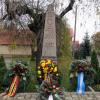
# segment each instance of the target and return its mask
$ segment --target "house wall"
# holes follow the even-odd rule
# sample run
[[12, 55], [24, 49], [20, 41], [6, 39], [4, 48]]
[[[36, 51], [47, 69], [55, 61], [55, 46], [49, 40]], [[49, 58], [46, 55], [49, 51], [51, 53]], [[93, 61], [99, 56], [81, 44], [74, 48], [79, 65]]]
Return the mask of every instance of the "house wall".
[[11, 46], [1, 45], [0, 46], [0, 55], [31, 55], [31, 47], [29, 46], [18, 46], [14, 49], [11, 48]]
[[29, 56], [22, 56], [16, 57], [18, 56], [15, 56], [11, 57], [4, 57], [5, 62], [7, 70], [8, 69], [10, 69], [12, 64], [14, 65], [17, 61], [25, 61], [26, 63], [30, 63], [30, 61], [31, 57]]
[[29, 46], [18, 46], [14, 49], [11, 48], [11, 46], [4, 45], [0, 45], [0, 55], [3, 55], [4, 57], [4, 58], [6, 65], [7, 69], [9, 69], [10, 64], [17, 59], [18, 60], [19, 59], [20, 60], [22, 58], [26, 58], [31, 56], [31, 47]]

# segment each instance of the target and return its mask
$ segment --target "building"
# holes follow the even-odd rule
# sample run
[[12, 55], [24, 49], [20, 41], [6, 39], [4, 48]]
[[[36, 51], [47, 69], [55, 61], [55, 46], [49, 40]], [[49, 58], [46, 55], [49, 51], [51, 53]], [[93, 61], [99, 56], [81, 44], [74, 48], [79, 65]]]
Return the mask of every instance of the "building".
[[13, 61], [17, 59], [18, 60], [20, 58], [30, 57], [31, 56], [31, 52], [32, 38], [32, 32], [26, 29], [27, 30], [20, 30], [16, 32], [14, 31], [10, 31], [10, 32], [6, 30], [0, 32], [0, 55], [4, 56], [5, 61], [7, 66], [9, 66], [9, 64]]
[[73, 49], [74, 51], [78, 51], [80, 49], [80, 45], [79, 41], [73, 41]]

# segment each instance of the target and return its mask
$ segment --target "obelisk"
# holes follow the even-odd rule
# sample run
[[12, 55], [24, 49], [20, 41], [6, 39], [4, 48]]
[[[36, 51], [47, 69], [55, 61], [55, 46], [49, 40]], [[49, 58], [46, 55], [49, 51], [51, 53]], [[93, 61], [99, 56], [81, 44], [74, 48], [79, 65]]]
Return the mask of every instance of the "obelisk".
[[42, 58], [47, 58], [51, 59], [56, 62], [57, 62], [57, 58], [56, 43], [56, 30], [55, 19], [55, 15], [54, 8], [53, 4], [50, 4], [47, 9], [47, 10], [45, 18], [45, 23], [44, 32], [43, 41], [42, 56], [41, 58], [44, 59]]

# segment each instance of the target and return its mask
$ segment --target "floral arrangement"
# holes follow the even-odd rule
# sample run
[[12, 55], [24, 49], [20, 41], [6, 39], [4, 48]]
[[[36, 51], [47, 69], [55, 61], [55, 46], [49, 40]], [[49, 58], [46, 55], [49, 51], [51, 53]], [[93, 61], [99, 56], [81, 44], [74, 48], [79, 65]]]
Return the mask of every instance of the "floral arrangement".
[[[56, 64], [50, 59], [42, 59], [39, 64], [37, 72], [37, 75], [39, 83], [41, 84], [39, 88], [39, 92], [38, 90], [39, 94], [40, 94], [38, 99], [41, 100], [48, 100], [50, 97], [51, 96], [55, 99], [53, 100], [57, 99], [55, 100], [64, 100], [64, 92], [63, 91], [60, 86], [61, 80], [61, 76], [62, 76], [59, 69], [58, 68], [57, 64]], [[61, 99], [62, 97], [63, 99]]]
[[70, 68], [70, 75], [74, 77], [78, 76], [77, 75], [77, 73], [81, 72], [85, 72], [84, 73], [89, 71], [92, 72], [93, 71], [91, 66], [89, 62], [86, 60], [76, 60], [72, 62]]
[[16, 93], [22, 80], [26, 81], [27, 76], [28, 72], [28, 68], [27, 70], [26, 65], [21, 62], [19, 64], [19, 62], [15, 64], [11, 70], [12, 73], [8, 76], [12, 77], [12, 81], [7, 91], [6, 92], [5, 97], [11, 97], [15, 96]]
[[[53, 79], [50, 75], [50, 73], [45, 80], [44, 79], [41, 85], [40, 84], [39, 92], [40, 96], [39, 94], [38, 100], [49, 100], [49, 98], [51, 95], [53, 99], [54, 97], [54, 100], [65, 100], [64, 97], [65, 97], [64, 94], [64, 89], [61, 88], [57, 81]], [[51, 100], [51, 99], [50, 98], [50, 100]]]
[[93, 79], [94, 81], [93, 77], [94, 79], [95, 72], [91, 66], [90, 62], [89, 62], [86, 60], [76, 60], [72, 62], [70, 66], [70, 76], [69, 74], [71, 84], [74, 84], [73, 87], [76, 83], [76, 78], [78, 74], [78, 73], [83, 72], [84, 72], [85, 78], [84, 76], [85, 84], [89, 85], [93, 84]]
[[16, 63], [12, 68], [11, 71], [12, 71], [12, 75], [11, 76], [13, 75], [24, 76], [28, 73], [28, 70], [26, 65], [21, 62]]
[[48, 74], [52, 75], [52, 76], [55, 80], [59, 81], [60, 84], [61, 76], [60, 70], [59, 70], [57, 65], [53, 63], [54, 62], [50, 59], [44, 59], [40, 61], [37, 72], [37, 75], [39, 83], [41, 84], [43, 80], [46, 80]]

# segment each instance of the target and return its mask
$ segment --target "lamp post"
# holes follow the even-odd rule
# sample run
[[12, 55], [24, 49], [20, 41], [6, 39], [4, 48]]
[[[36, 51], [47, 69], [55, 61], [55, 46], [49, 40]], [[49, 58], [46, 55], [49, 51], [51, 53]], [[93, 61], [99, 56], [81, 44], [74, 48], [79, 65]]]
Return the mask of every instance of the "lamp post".
[[77, 18], [77, 4], [76, 6], [75, 16], [75, 20], [74, 31], [74, 42], [75, 44], [76, 34], [76, 30]]
[[74, 30], [74, 34], [73, 47], [73, 59], [75, 56], [75, 44], [76, 36], [76, 32], [77, 20], [77, 6], [76, 4], [75, 16], [75, 21]]

